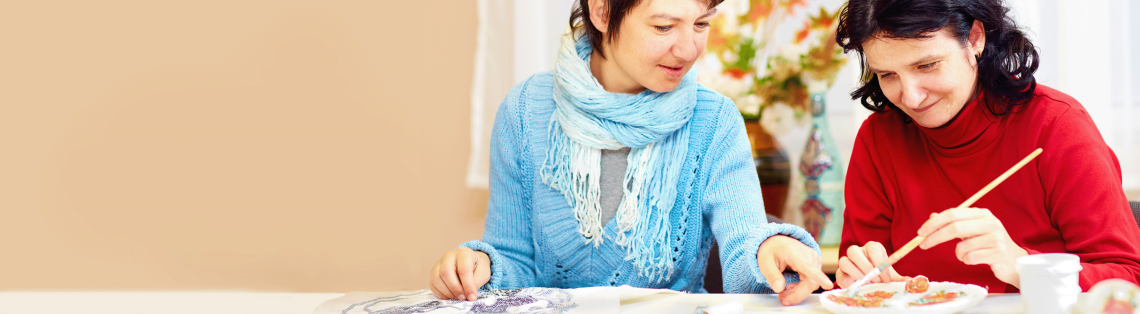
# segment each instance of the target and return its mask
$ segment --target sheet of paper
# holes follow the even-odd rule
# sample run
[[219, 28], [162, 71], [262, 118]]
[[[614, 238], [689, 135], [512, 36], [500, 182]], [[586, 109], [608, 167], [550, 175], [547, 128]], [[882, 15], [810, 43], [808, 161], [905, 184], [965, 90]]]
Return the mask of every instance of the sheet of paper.
[[580, 313], [618, 313], [620, 299], [630, 296], [634, 297], [657, 293], [678, 293], [667, 290], [653, 289], [640, 289], [628, 287], [595, 287], [575, 289], [533, 288], [494, 290], [481, 292], [477, 301], [466, 301], [441, 300], [428, 290], [393, 292], [351, 292], [340, 298], [328, 301], [317, 308], [315, 314], [382, 314], [441, 313], [545, 313], [575, 314]]

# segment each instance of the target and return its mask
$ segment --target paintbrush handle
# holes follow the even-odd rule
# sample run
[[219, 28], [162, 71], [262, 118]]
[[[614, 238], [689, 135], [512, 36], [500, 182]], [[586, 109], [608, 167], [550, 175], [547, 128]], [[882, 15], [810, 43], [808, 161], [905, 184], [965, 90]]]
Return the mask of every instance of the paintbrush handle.
[[855, 293], [857, 288], [867, 283], [873, 278], [878, 275], [884, 270], [886, 265], [880, 265], [880, 267], [877, 267], [867, 274], [862, 278], [854, 283], [846, 289], [847, 293], [846, 292], [847, 296], [852, 297]]
[[969, 207], [975, 202], [1010, 176], [1041, 153], [1044, 149], [1038, 148], [1030, 154], [1005, 172], [993, 181], [984, 187], [960, 205], [957, 208]]
[[867, 274], [861, 279], [857, 281], [847, 289], [849, 296], [854, 294], [856, 288], [870, 281], [875, 276], [881, 273], [923, 242], [926, 237], [924, 236], [917, 236], [891, 255], [884, 261], [879, 264], [876, 268]]
[[926, 236], [920, 236], [915, 237], [901, 248], [889, 256], [887, 260], [882, 263], [881, 267], [886, 267], [893, 264], [899, 260], [915, 248], [925, 240]]
[[[957, 208], [969, 207], [975, 202], [1017, 171], [1040, 154], [1044, 150], [1038, 148], [980, 190], [960, 205]], [[896, 262], [915, 248], [925, 240], [926, 236], [920, 234], [910, 241], [901, 248], [889, 256], [887, 260], [882, 263], [879, 267], [888, 266]]]
[[[925, 240], [926, 236], [920, 235], [914, 238], [898, 250], [897, 250], [881, 263], [872, 271], [846, 289], [849, 296], [854, 294], [856, 288], [870, 281], [872, 277], [876, 276], [899, 260], [915, 248]], [[990, 183], [984, 187], [960, 205], [957, 208], [969, 207], [975, 202], [1040, 154], [1044, 149], [1038, 148]]]

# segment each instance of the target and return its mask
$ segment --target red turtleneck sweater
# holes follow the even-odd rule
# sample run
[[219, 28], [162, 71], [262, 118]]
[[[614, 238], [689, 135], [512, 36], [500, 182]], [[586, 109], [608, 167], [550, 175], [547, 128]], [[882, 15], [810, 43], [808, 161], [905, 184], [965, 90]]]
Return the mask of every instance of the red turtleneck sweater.
[[[845, 186], [846, 207], [840, 253], [844, 256], [847, 247], [874, 241], [882, 243], [890, 254], [916, 236], [918, 228], [933, 214], [957, 206], [1037, 148], [1044, 148], [1041, 154], [975, 203], [973, 207], [989, 209], [1003, 224], [1013, 241], [1031, 253], [1069, 252], [1080, 256], [1083, 268], [1080, 274], [1080, 286], [1086, 291], [1097, 282], [1110, 278], [1120, 278], [1136, 283], [1140, 277], [1140, 233], [1123, 193], [1120, 165], [1114, 154], [1106, 144], [1085, 109], [1071, 96], [1038, 84], [1031, 102], [997, 118], [977, 100], [966, 105], [956, 118], [943, 127], [931, 129], [905, 122], [906, 114], [897, 109], [873, 114], [862, 124], [855, 142]], [[1016, 288], [997, 279], [987, 265], [967, 265], [956, 259], [955, 248], [959, 240], [953, 240], [927, 250], [916, 249], [893, 266], [903, 276], [925, 275], [933, 281], [948, 281], [974, 284], [985, 287], [991, 292], [1017, 292]]]

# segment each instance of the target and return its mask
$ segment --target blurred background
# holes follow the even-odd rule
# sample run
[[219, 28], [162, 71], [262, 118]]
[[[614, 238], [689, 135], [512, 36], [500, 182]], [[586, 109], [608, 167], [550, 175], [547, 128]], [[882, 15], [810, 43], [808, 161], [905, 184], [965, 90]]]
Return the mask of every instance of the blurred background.
[[[513, 84], [534, 73], [551, 69], [557, 33], [565, 26], [570, 1], [449, 0], [441, 1], [200, 1], [176, 3], [147, 1], [6, 1], [0, 5], [0, 220], [0, 290], [242, 290], [302, 292], [384, 291], [426, 288], [426, 273], [443, 252], [481, 235], [487, 196], [485, 186], [486, 136], [495, 107]], [[843, 97], [858, 78], [849, 61], [827, 95], [832, 132], [844, 165], [864, 110]], [[1113, 146], [1126, 169], [1126, 186], [1133, 199], [1138, 198], [1137, 161], [1136, 110], [1117, 115], [1115, 99], [1092, 92], [1088, 97], [1111, 104], [1098, 114], [1112, 120]], [[1020, 5], [1036, 10], [1034, 24], [1069, 30], [1051, 23], [1058, 12], [1086, 12], [1089, 16], [1138, 10], [1124, 1], [1067, 10], [1055, 1], [1022, 0]], [[808, 128], [798, 124], [780, 138], [792, 160], [797, 158]], [[1081, 63], [1044, 73], [1057, 77], [1080, 77]], [[1078, 38], [1115, 49], [1116, 36]], [[1063, 84], [1087, 84], [1081, 80], [1058, 79], [1051, 86], [1068, 92]], [[843, 1], [806, 1], [833, 10]], [[1134, 60], [1128, 49], [1105, 60]], [[1064, 31], [1048, 48], [1074, 38]], [[1073, 51], [1061, 49], [1057, 59], [1072, 58]], [[1121, 86], [1129, 96], [1136, 78]], [[1132, 108], [1137, 97], [1124, 100], [1124, 108]]]

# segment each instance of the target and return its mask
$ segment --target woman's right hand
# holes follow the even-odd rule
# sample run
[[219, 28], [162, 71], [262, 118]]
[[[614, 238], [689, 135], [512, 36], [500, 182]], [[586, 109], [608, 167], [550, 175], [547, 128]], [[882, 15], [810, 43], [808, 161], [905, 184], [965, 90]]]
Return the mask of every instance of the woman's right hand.
[[[887, 260], [888, 255], [883, 245], [875, 241], [871, 241], [862, 246], [853, 245], [848, 247], [846, 256], [839, 259], [839, 267], [836, 273], [836, 281], [839, 286], [843, 288], [847, 288], [876, 268], [877, 265]], [[899, 275], [891, 266], [889, 268], [870, 280], [869, 283], [879, 283], [897, 281], [904, 281], [909, 278]]]
[[431, 270], [429, 277], [429, 285], [433, 293], [441, 299], [453, 299], [463, 301], [473, 301], [477, 299], [477, 290], [489, 281], [491, 273], [489, 256], [485, 253], [474, 251], [469, 248], [461, 247], [447, 252], [440, 258]]

